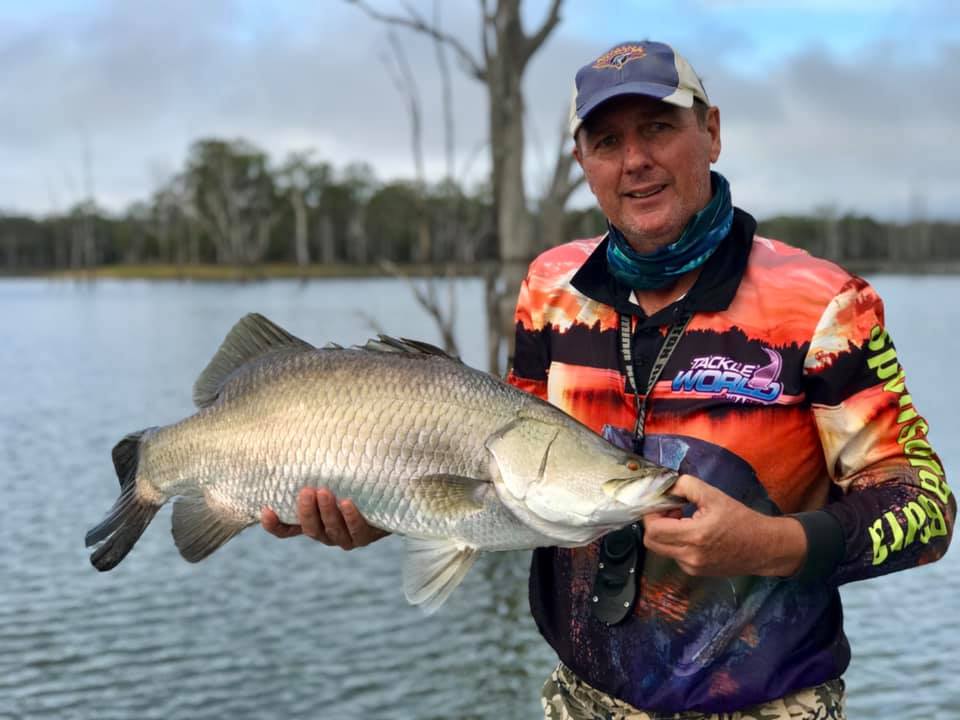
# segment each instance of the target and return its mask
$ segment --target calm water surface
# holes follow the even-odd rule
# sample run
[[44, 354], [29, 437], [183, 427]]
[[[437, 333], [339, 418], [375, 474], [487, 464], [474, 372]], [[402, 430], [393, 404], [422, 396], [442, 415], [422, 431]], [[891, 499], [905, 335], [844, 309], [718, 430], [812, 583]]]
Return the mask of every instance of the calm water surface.
[[[110, 574], [91, 569], [82, 537], [117, 497], [109, 450], [124, 433], [191, 414], [191, 385], [231, 325], [244, 313], [257, 310], [310, 342], [359, 343], [372, 333], [371, 321], [392, 334], [437, 341], [433, 327], [402, 284], [392, 281], [273, 282], [253, 285], [9, 280], [0, 282], [0, 486], [4, 507], [0, 538], [0, 718], [220, 718], [301, 717], [336, 718], [537, 718], [539, 685], [555, 659], [539, 637], [526, 609], [526, 554], [502, 554], [482, 560], [439, 614], [428, 618], [406, 605], [399, 587], [401, 544], [395, 537], [360, 552], [342, 553], [301, 538], [281, 542], [253, 528], [197, 566], [181, 560], [169, 534], [169, 507], [163, 509], [128, 559]], [[847, 675], [850, 718], [960, 718], [960, 665], [955, 643], [960, 627], [960, 550], [955, 549], [941, 563], [842, 589], [854, 658]], [[888, 304], [888, 323], [907, 373], [914, 401], [931, 423], [931, 437], [956, 485], [960, 463], [960, 398], [954, 370], [960, 347], [960, 278], [873, 278]], [[482, 366], [485, 356], [480, 282], [467, 280], [457, 286], [460, 348], [467, 363]]]

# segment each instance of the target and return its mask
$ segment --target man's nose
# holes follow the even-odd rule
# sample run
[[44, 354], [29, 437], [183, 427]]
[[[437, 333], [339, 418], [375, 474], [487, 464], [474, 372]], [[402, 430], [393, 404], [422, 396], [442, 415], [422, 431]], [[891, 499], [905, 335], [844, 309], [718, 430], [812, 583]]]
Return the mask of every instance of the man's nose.
[[646, 139], [638, 136], [634, 136], [626, 139], [624, 146], [624, 171], [645, 170], [652, 166], [653, 162], [650, 152], [650, 144]]

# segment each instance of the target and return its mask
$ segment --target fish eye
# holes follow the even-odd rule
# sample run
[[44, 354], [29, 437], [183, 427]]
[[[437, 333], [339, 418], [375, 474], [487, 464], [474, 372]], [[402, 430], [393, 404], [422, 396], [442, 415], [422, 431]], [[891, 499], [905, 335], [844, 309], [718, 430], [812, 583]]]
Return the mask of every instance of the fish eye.
[[629, 460], [626, 464], [627, 469], [631, 471], [635, 471], [639, 470], [639, 463], [634, 460]]

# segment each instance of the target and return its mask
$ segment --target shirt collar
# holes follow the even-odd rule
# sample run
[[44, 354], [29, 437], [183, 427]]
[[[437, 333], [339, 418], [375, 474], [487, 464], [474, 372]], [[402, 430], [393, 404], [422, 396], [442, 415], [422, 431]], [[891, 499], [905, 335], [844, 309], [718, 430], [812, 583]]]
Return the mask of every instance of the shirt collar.
[[640, 324], [660, 326], [672, 323], [676, 317], [688, 312], [718, 312], [726, 309], [733, 300], [745, 270], [757, 224], [752, 216], [738, 208], [734, 208], [733, 224], [729, 233], [706, 263], [691, 289], [685, 296], [648, 318], [640, 307], [629, 301], [631, 289], [621, 284], [608, 272], [606, 256], [608, 240], [606, 236], [570, 280], [574, 288], [592, 300], [614, 307], [619, 313], [637, 315], [640, 319]]

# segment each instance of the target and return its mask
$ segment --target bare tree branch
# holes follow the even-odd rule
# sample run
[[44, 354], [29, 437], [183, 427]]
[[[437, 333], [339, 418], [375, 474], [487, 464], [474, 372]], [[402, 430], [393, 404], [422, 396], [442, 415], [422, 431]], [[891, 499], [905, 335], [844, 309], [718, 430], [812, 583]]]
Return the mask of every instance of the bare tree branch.
[[411, 122], [411, 142], [414, 158], [416, 176], [418, 185], [422, 188], [425, 183], [425, 177], [422, 142], [421, 103], [419, 89], [414, 75], [402, 46], [396, 34], [391, 29], [388, 33], [388, 38], [393, 54], [393, 61], [396, 67], [388, 63], [388, 69], [393, 76], [394, 83], [401, 94], [407, 101]]
[[448, 299], [447, 303], [438, 302], [436, 286], [436, 278], [428, 278], [426, 282], [426, 290], [418, 285], [408, 276], [404, 274], [396, 264], [387, 260], [381, 260], [380, 265], [384, 270], [393, 276], [402, 279], [407, 283], [419, 305], [434, 319], [435, 323], [441, 334], [444, 351], [459, 357], [459, 352], [453, 329], [455, 322], [456, 310], [452, 286], [453, 275], [452, 266], [447, 266], [446, 281], [448, 285]]
[[539, 29], [532, 35], [527, 38], [523, 52], [522, 61], [525, 66], [531, 56], [537, 51], [561, 20], [560, 13], [560, 7], [563, 0], [553, 0], [547, 17]]
[[[524, 97], [522, 80], [527, 62], [544, 43], [560, 21], [561, 0], [550, 0], [544, 22], [531, 36], [524, 32], [521, 14], [521, 0], [478, 0], [482, 23], [480, 42], [482, 66], [459, 40], [440, 29], [438, 21], [430, 22], [411, 6], [411, 0], [395, 0], [403, 9], [399, 14], [387, 14], [371, 9], [368, 0], [346, 0], [358, 6], [372, 19], [410, 29], [433, 38], [452, 48], [467, 71], [485, 84], [488, 96], [489, 147], [491, 158], [491, 220], [495, 225], [494, 237], [500, 262], [497, 271], [503, 275], [503, 290], [495, 283], [496, 296], [490, 296], [489, 331], [496, 340], [490, 354], [492, 372], [499, 374], [500, 345], [513, 336], [512, 304], [504, 297], [516, 295], [527, 263], [536, 251], [533, 221], [528, 207], [524, 183], [523, 157], [524, 147]], [[550, 217], [561, 217], [560, 212], [552, 212]]]
[[[444, 125], [444, 142], [446, 166], [446, 181], [452, 181], [454, 173], [455, 161], [454, 152], [455, 144], [454, 131], [455, 127], [453, 113], [453, 93], [451, 79], [444, 44], [435, 38], [434, 43], [441, 78], [442, 94], [442, 106]], [[434, 0], [434, 24], [437, 28], [441, 28], [440, 13], [440, 0]]]
[[489, 137], [484, 137], [475, 144], [464, 160], [460, 170], [456, 177], [456, 183], [462, 187], [465, 187], [474, 163], [483, 151], [487, 149], [490, 142]]
[[568, 124], [565, 118], [560, 125], [560, 129], [556, 151], [556, 159], [553, 175], [546, 196], [556, 200], [561, 206], [565, 206], [571, 194], [585, 182], [585, 176], [581, 173], [571, 174], [575, 164], [575, 158], [567, 147], [570, 140]]
[[363, 320], [375, 335], [390, 335], [379, 322], [375, 316], [363, 310], [357, 310], [353, 314]]
[[490, 50], [489, 34], [494, 27], [495, 21], [495, 15], [488, 10], [487, 0], [480, 0], [482, 18], [481, 35], [483, 56], [486, 68], [490, 68], [492, 56]]
[[539, 202], [539, 247], [543, 249], [566, 240], [567, 224], [565, 208], [570, 196], [585, 180], [582, 173], [574, 171], [575, 159], [569, 148], [570, 138], [566, 122], [560, 122], [553, 173], [547, 188]]
[[373, 19], [391, 25], [401, 26], [432, 37], [446, 44], [455, 51], [466, 71], [478, 80], [486, 82], [487, 73], [485, 68], [481, 66], [466, 47], [455, 37], [447, 33], [442, 32], [427, 22], [411, 8], [407, 7], [408, 17], [383, 13], [372, 8], [362, 0], [344, 0], [349, 3], [357, 6]]

